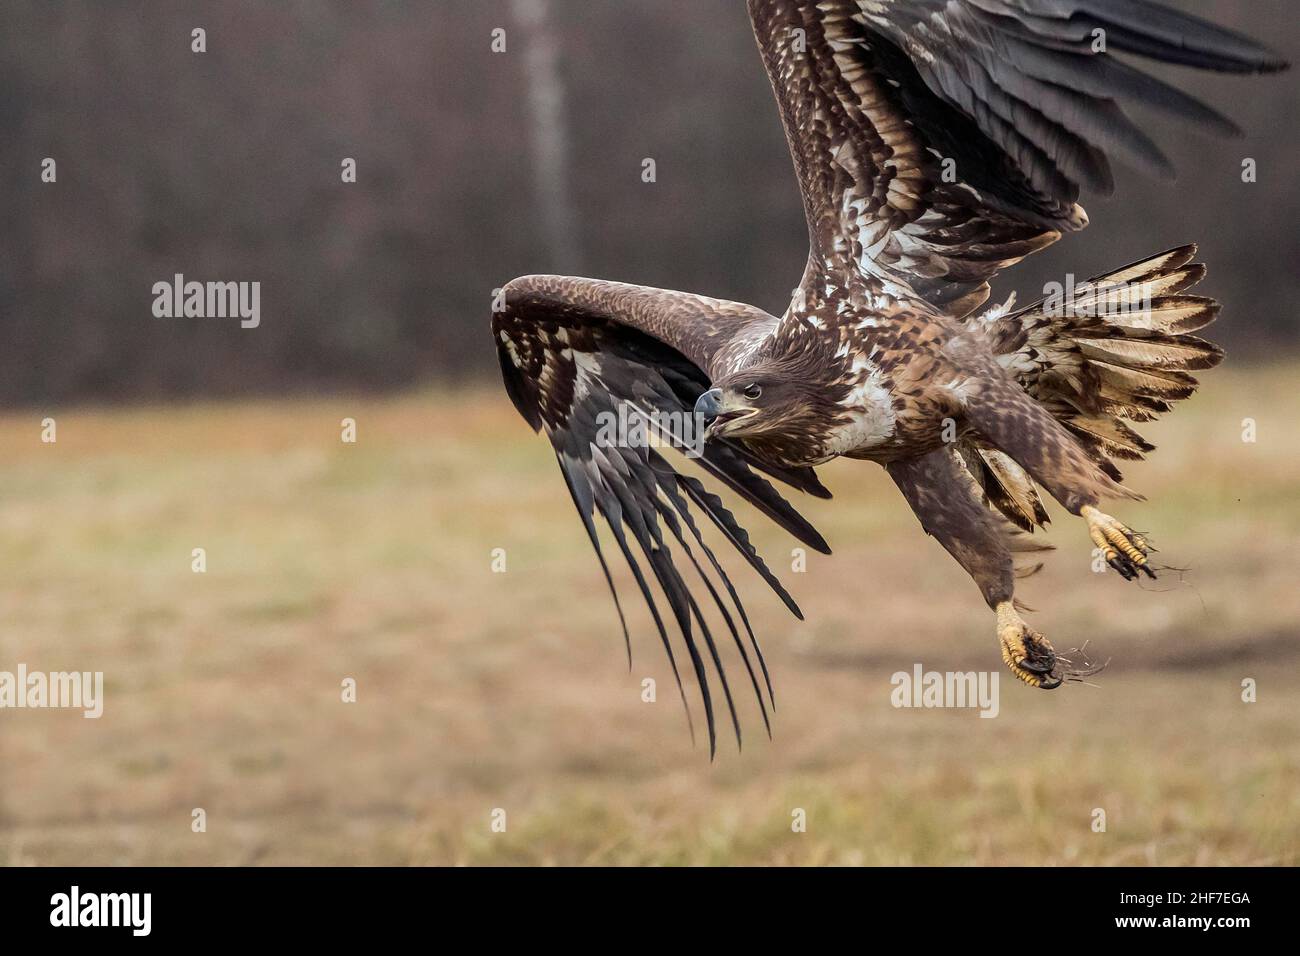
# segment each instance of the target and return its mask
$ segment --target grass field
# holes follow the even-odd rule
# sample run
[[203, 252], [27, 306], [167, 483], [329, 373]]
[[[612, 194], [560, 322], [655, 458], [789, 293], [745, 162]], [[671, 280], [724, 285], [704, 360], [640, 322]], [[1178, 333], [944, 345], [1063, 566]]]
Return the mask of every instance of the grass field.
[[[11, 864], [587, 864], [1297, 864], [1300, 856], [1300, 422], [1299, 366], [1263, 370], [1211, 372], [1203, 394], [1148, 433], [1162, 448], [1127, 476], [1151, 501], [1116, 510], [1129, 524], [1151, 533], [1166, 563], [1190, 569], [1141, 587], [1092, 572], [1084, 526], [1057, 509], [1047, 571], [1021, 586], [1035, 625], [1064, 649], [1084, 642], [1111, 666], [1094, 684], [1044, 693], [1003, 678], [997, 719], [966, 710], [897, 710], [890, 705], [890, 674], [912, 668], [1002, 670], [989, 614], [971, 583], [921, 531], [880, 468], [839, 462], [824, 471], [837, 500], [801, 502], [837, 552], [790, 574], [790, 540], [745, 509], [737, 509], [808, 615], [797, 623], [738, 561], [729, 562], [763, 641], [777, 690], [774, 739], [767, 741], [752, 701], [741, 699], [748, 734], [742, 754], [723, 736], [715, 763], [690, 739], [659, 645], [620, 568], [636, 653], [631, 673], [605, 587], [544, 440], [531, 435], [497, 389], [406, 397], [126, 410], [41, 410], [0, 416], [0, 670], [103, 670], [107, 696], [102, 720], [63, 710], [0, 710], [0, 862]], [[358, 443], [340, 442], [342, 418], [357, 419]], [[44, 416], [57, 418], [57, 444], [39, 440]], [[641, 702], [642, 678], [658, 679], [658, 702]], [[1242, 679], [1258, 681], [1258, 702], [1241, 702]], [[357, 703], [341, 702], [341, 681], [357, 680]], [[192, 549], [206, 549], [207, 573], [192, 573]], [[492, 549], [505, 548], [508, 571], [492, 573]], [[1257, 420], [1258, 441], [1242, 442], [1242, 419]], [[193, 808], [206, 810], [207, 832], [191, 832]], [[807, 832], [791, 832], [794, 809], [806, 811]], [[1106, 832], [1092, 832], [1094, 808], [1106, 810]], [[506, 832], [490, 829], [496, 808], [506, 810]]]

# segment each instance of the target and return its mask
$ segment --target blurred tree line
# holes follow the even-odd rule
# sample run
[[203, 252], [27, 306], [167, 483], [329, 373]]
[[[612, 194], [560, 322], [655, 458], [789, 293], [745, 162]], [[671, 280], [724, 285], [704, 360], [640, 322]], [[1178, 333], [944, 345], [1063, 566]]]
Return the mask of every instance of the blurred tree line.
[[[403, 387], [493, 375], [494, 360], [487, 326], [492, 290], [518, 273], [577, 272], [740, 299], [780, 313], [801, 273], [806, 244], [801, 210], [779, 122], [740, 0], [549, 0], [549, 31], [526, 0], [249, 0], [150, 2], [6, 0], [0, 10], [0, 158], [7, 225], [0, 239], [0, 402], [10, 404]], [[1031, 295], [1069, 270], [1086, 276], [1172, 245], [1198, 239], [1212, 275], [1204, 288], [1227, 303], [1216, 337], [1246, 357], [1295, 343], [1300, 191], [1294, 173], [1298, 100], [1294, 75], [1246, 80], [1162, 70], [1235, 118], [1247, 137], [1221, 142], [1160, 122], [1151, 125], [1182, 175], [1176, 187], [1145, 182], [1122, 169], [1116, 197], [1086, 201], [1095, 225], [1003, 277], [996, 292]], [[261, 281], [262, 324], [246, 331], [234, 319], [155, 319], [150, 288], [178, 273], [191, 280]], [[1297, 23], [1290, 2], [1184, 0], [1177, 5], [1255, 35], [1295, 59]], [[562, 120], [563, 141], [547, 143], [537, 110]], [[549, 60], [559, 90], [533, 86]], [[1258, 161], [1258, 183], [1241, 182], [1244, 157]], [[40, 181], [45, 157], [57, 162], [57, 183]], [[341, 163], [356, 159], [357, 182], [342, 182]], [[193, 29], [206, 32], [206, 53], [191, 52]], [[656, 182], [642, 182], [643, 160], [655, 160]], [[505, 52], [492, 52], [497, 28], [504, 29]], [[548, 31], [553, 50], [529, 50]]]

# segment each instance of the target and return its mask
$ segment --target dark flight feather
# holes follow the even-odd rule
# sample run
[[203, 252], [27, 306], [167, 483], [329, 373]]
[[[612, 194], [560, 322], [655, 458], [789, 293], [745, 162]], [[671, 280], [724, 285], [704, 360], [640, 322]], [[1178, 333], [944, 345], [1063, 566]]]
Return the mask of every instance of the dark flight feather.
[[[1088, 222], [1078, 203], [1081, 187], [1105, 195], [1113, 190], [1112, 158], [1154, 177], [1171, 178], [1175, 169], [1141, 123], [1124, 113], [1125, 104], [1153, 108], [1222, 136], [1240, 133], [1229, 118], [1122, 60], [1125, 55], [1237, 74], [1285, 69], [1282, 58], [1245, 37], [1147, 0], [749, 0], [749, 8], [796, 159], [816, 257], [833, 270], [856, 269], [869, 284], [907, 288], [936, 306], [972, 311], [988, 297], [987, 281], [1002, 269]], [[801, 53], [790, 41], [795, 29], [805, 32], [809, 49]]]

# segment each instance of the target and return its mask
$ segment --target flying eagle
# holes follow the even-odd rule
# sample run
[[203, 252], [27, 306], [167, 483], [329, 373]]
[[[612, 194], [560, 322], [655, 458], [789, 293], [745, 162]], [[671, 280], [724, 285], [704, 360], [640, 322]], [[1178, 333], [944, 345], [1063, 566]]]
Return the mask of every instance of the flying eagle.
[[[1122, 484], [1117, 461], [1140, 459], [1153, 448], [1128, 424], [1152, 419], [1195, 391], [1193, 372], [1218, 365], [1222, 350], [1195, 335], [1218, 316], [1217, 302], [1187, 293], [1206, 273], [1189, 245], [1116, 270], [1028, 308], [984, 308], [996, 273], [1088, 224], [1079, 191], [1112, 192], [1111, 156], [1148, 173], [1169, 176], [1171, 163], [1118, 102], [1143, 105], [1223, 134], [1240, 134], [1233, 122], [1181, 91], [1136, 69], [1115, 52], [1228, 73], [1275, 72], [1288, 64], [1253, 41], [1148, 0], [748, 0], [749, 13], [787, 134], [806, 214], [811, 248], [800, 286], [781, 317], [742, 303], [603, 280], [535, 275], [506, 284], [491, 321], [506, 390], [528, 425], [547, 434], [614, 598], [630, 654], [630, 639], [594, 518], [602, 516], [648, 607], [686, 704], [674, 642], [680, 640], [700, 688], [712, 754], [717, 743], [708, 664], [718, 676], [739, 744], [740, 721], [705, 608], [713, 605], [738, 649], [770, 735], [771, 681], [738, 593], [702, 532], [701, 516], [751, 565], [798, 618], [798, 606], [759, 556], [736, 516], [697, 477], [679, 472], [661, 450], [665, 444], [687, 449], [699, 467], [809, 547], [829, 554], [827, 543], [772, 483], [829, 499], [813, 468], [839, 456], [882, 463], [923, 525], [970, 575], [993, 611], [1003, 660], [1020, 681], [1047, 690], [1086, 673], [1022, 620], [1014, 596], [1018, 554], [1039, 549], [1029, 534], [1049, 521], [1038, 487], [1086, 522], [1095, 546], [1123, 578], [1155, 577], [1149, 541], [1098, 508], [1103, 499], [1140, 498]], [[637, 441], [610, 424], [629, 421], [629, 410], [649, 424]], [[702, 443], [687, 434], [692, 421], [704, 424]]]

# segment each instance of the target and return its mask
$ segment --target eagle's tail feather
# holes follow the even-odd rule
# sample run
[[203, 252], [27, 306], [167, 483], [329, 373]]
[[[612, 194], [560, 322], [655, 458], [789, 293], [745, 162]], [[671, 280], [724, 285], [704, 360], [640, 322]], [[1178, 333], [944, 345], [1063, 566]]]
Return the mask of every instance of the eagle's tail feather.
[[1212, 299], [1186, 293], [1205, 277], [1205, 266], [1192, 262], [1198, 248], [1189, 244], [1109, 272], [991, 323], [1002, 363], [1018, 377], [1025, 389], [1063, 423], [1111, 478], [1121, 480], [1114, 460], [1139, 460], [1155, 448], [1126, 423], [1152, 420], [1195, 392], [1199, 381], [1190, 373], [1214, 367], [1223, 360], [1221, 348], [1192, 334], [1215, 322], [1221, 306]]

